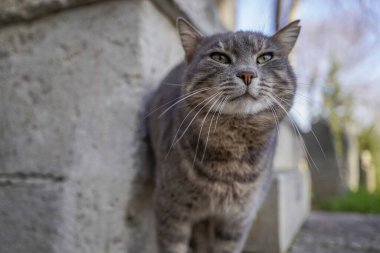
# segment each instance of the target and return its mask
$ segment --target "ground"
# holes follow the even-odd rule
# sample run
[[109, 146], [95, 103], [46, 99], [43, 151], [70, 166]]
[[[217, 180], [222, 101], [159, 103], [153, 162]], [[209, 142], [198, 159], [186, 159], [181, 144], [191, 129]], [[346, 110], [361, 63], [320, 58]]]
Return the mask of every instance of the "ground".
[[368, 215], [345, 213], [312, 212], [308, 219], [302, 228], [289, 252], [290, 253], [380, 253], [380, 215]]

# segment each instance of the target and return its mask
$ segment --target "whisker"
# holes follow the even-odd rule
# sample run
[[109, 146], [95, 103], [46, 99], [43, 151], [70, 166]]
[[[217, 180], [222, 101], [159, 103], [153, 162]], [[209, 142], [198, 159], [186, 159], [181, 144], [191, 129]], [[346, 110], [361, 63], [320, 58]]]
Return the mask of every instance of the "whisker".
[[[306, 96], [307, 95], [303, 95], [297, 92], [295, 96], [298, 98], [296, 99], [301, 99], [306, 102], [310, 103], [314, 103], [314, 102], [311, 98]], [[290, 93], [285, 93], [287, 92], [283, 93], [286, 95], [293, 94], [295, 93], [288, 92]]]
[[[261, 79], [261, 80], [263, 83], [276, 84], [292, 84], [292, 82], [290, 81], [286, 81], [288, 80], [281, 81]], [[298, 80], [295, 84], [296, 85], [300, 85], [312, 87], [325, 86], [327, 85], [321, 85], [313, 83], [307, 82], [303, 82]]]
[[161, 83], [161, 85], [174, 86], [178, 86], [182, 87], [184, 85], [180, 83], [179, 84], [175, 83]]
[[195, 94], [195, 92], [207, 91], [208, 90], [213, 89], [211, 88], [201, 88], [194, 91], [187, 93], [176, 98], [166, 103], [155, 108], [144, 117], [145, 118], [149, 116], [153, 113], [169, 104], [179, 100], [183, 98], [185, 98], [190, 97], [190, 96]]
[[[205, 147], [204, 148], [202, 157], [201, 162], [203, 161], [206, 151], [209, 137], [211, 128], [213, 121], [213, 120], [215, 116], [218, 112], [218, 108], [221, 104], [223, 100], [223, 97], [221, 100], [222, 95], [220, 96], [219, 96], [216, 102], [218, 102], [220, 103], [216, 105], [216, 108], [214, 112], [210, 122], [208, 131], [206, 141]], [[211, 106], [210, 111], [212, 108]]]
[[[221, 96], [221, 94], [218, 96], [213, 98], [212, 100], [214, 100], [216, 97], [216, 100], [211, 106], [207, 112], [201, 124], [201, 126], [198, 137], [195, 153], [193, 161], [193, 166], [194, 166], [198, 151], [199, 143], [203, 127], [206, 120], [210, 112], [213, 107], [218, 101], [218, 100]], [[205, 152], [207, 145], [207, 141], [205, 146], [204, 151]], [[207, 139], [208, 141], [208, 136]], [[202, 159], [203, 161], [203, 158]]]
[[[183, 133], [181, 135], [177, 140], [173, 139], [176, 141], [173, 143], [173, 146], [180, 141], [187, 131], [192, 123], [205, 106], [211, 102], [215, 97], [221, 94], [221, 92], [219, 92], [209, 97], [205, 100], [202, 102], [206, 102], [207, 101], [197, 112], [188, 125], [185, 129]], [[177, 131], [176, 135], [177, 135], [183, 123], [190, 113], [198, 107], [198, 106], [202, 104], [200, 103], [189, 112], [181, 124]]]
[[234, 88], [226, 87], [220, 87], [219, 90], [222, 91], [232, 91], [233, 89]]
[[[192, 95], [186, 96], [186, 97], [181, 99], [170, 106], [163, 112], [158, 116], [160, 118], [167, 112], [177, 104], [186, 99], [203, 91], [206, 91], [204, 90], [200, 90], [200, 91], [190, 94]], [[208, 88], [210, 89], [206, 89], [209, 90], [214, 88]]]
[[[325, 152], [324, 152], [319, 140], [316, 135], [312, 129], [310, 129], [312, 134], [317, 142], [318, 145], [324, 157], [325, 159], [326, 157]], [[279, 99], [283, 102], [287, 104], [289, 106], [290, 104], [286, 102], [286, 101], [279, 97], [273, 94], [273, 95]], [[294, 108], [293, 109], [298, 115], [299, 116], [302, 118], [302, 116], [300, 112]]]
[[214, 133], [215, 133], [218, 121], [221, 115], [223, 109], [229, 98], [229, 96], [226, 96], [222, 102], [222, 104], [220, 108], [219, 107], [219, 111], [216, 119], [215, 126], [213, 132]]
[[[185, 87], [187, 85], [192, 84], [188, 82], [180, 83], [174, 83], [166, 82], [162, 82], [161, 85], [169, 85]], [[210, 81], [204, 80], [206, 81], [198, 82], [198, 84], [213, 84], [216, 82], [212, 81]], [[202, 87], [205, 88], [207, 87]]]
[[220, 86], [229, 87], [236, 87], [237, 85], [233, 82], [227, 82], [225, 83], [221, 83]]
[[235, 87], [230, 86], [232, 87], [228, 86], [224, 86], [220, 87], [223, 88], [225, 90], [235, 90], [236, 89], [236, 85]]
[[309, 97], [306, 95], [310, 93], [306, 93], [299, 90], [290, 89], [286, 89], [276, 88], [274, 89], [280, 90], [280, 91], [285, 93], [286, 94], [292, 94], [296, 93], [294, 94], [299, 95], [305, 97]]
[[280, 107], [285, 113], [288, 117], [289, 121], [290, 121], [293, 128], [297, 133], [302, 146], [304, 151], [306, 154], [306, 158], [309, 159], [310, 159], [311, 163], [319, 170], [318, 166], [317, 166], [309, 152], [304, 142], [301, 134], [292, 118], [289, 115], [287, 111], [283, 106], [276, 98], [271, 95], [273, 94], [267, 94], [268, 97], [272, 99], [272, 101]]
[[[171, 145], [167, 154], [166, 157], [167, 158], [168, 156], [175, 144], [179, 142], [186, 132], [189, 126], [191, 125], [195, 118], [198, 114], [211, 100], [211, 99], [215, 97], [218, 93], [213, 95], [212, 96], [205, 99], [189, 111], [179, 126], [173, 139]], [[189, 124], [188, 126], [180, 137], [177, 140], [177, 137], [182, 126], [189, 115], [205, 102], [207, 102], [196, 114]]]
[[278, 135], [279, 133], [279, 121], [274, 107], [273, 106], [269, 104], [269, 106], [272, 112], [272, 114], [274, 118], [277, 131]]

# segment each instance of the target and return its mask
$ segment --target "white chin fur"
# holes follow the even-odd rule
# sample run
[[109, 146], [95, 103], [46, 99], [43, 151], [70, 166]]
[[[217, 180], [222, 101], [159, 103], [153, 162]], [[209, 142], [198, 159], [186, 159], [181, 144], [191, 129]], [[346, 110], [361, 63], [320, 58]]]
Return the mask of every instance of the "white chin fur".
[[265, 98], [261, 98], [257, 100], [253, 100], [252, 98], [240, 98], [240, 99], [226, 103], [222, 111], [223, 114], [228, 114], [249, 115], [253, 115], [258, 113], [270, 107], [273, 103], [269, 100]]

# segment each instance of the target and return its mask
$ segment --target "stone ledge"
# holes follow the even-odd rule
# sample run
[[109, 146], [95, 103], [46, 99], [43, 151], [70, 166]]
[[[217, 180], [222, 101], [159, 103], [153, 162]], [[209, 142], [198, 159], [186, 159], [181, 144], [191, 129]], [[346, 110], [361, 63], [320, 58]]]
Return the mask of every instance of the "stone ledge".
[[2, 0], [0, 3], [0, 26], [14, 22], [33, 19], [54, 12], [65, 9], [88, 4], [105, 0], [24, 0], [20, 1], [10, 0]]
[[54, 183], [60, 183], [66, 180], [65, 176], [51, 174], [29, 173], [17, 172], [19, 173], [0, 173], [0, 187], [2, 186], [6, 186], [18, 184], [35, 184]]
[[308, 215], [310, 207], [310, 189], [309, 172], [306, 170], [299, 170], [298, 169], [281, 172], [276, 172], [274, 180], [268, 196], [263, 204], [251, 229], [244, 252], [249, 253], [281, 253], [286, 252], [298, 230]]
[[[2, 0], [0, 3], [0, 27], [4, 26], [11, 23], [30, 20], [41, 17], [56, 12], [67, 9], [99, 2], [106, 2], [111, 0], [23, 0], [19, 1], [9, 0]], [[153, 3], [174, 23], [179, 16], [185, 17], [197, 26], [203, 32], [207, 34], [218, 32], [227, 30], [223, 26], [214, 7], [214, 3], [210, 1], [202, 1], [198, 0], [194, 1], [172, 0], [141, 0], [144, 1], [149, 1]]]

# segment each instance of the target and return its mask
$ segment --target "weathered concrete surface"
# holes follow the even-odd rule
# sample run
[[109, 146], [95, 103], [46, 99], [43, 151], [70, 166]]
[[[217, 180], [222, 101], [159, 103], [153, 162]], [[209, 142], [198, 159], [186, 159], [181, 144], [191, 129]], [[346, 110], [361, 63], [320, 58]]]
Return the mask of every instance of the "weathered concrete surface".
[[267, 198], [257, 216], [252, 227], [244, 252], [251, 253], [251, 252], [262, 253], [281, 253], [286, 251], [289, 247], [293, 239], [309, 213], [310, 207], [310, 182], [308, 170], [295, 170], [280, 171], [276, 172], [275, 178]]
[[[67, 9], [92, 4], [98, 2], [106, 2], [111, 0], [2, 0], [0, 3], [0, 27], [13, 22], [26, 21], [38, 18]], [[174, 23], [177, 17], [181, 16], [190, 20], [203, 31], [209, 33], [225, 30], [218, 15], [215, 1], [211, 0], [202, 1], [174, 0], [152, 0], [160, 10], [164, 12], [169, 19]], [[235, 0], [228, 0], [223, 2], [219, 0], [218, 5], [222, 7], [229, 5], [232, 6], [235, 4]], [[233, 10], [228, 10], [229, 12], [228, 18], [230, 19], [234, 17]]]
[[63, 211], [61, 207], [63, 184], [61, 183], [52, 184], [45, 180], [35, 178], [26, 183], [20, 182], [12, 184], [4, 180], [0, 182], [0, 252], [4, 253], [27, 252], [58, 252], [59, 247], [56, 243], [60, 236], [60, 228], [63, 223]]
[[300, 232], [296, 240], [289, 253], [380, 253], [380, 215], [366, 215], [343, 213], [314, 212], [310, 216]]
[[277, 171], [294, 170], [300, 167], [301, 163], [305, 158], [304, 150], [301, 141], [300, 143], [300, 138], [295, 131], [294, 127], [291, 121], [287, 118], [280, 124], [279, 131], [279, 135], [278, 144], [276, 150], [276, 155], [274, 159], [274, 169]]
[[64, 9], [71, 8], [76, 6], [83, 5], [100, 1], [105, 1], [103, 0], [0, 0], [0, 26], [6, 24], [17, 21], [27, 20], [35, 18], [54, 12]]
[[[150, 1], [109, 1], [69, 10], [37, 19], [29, 23], [20, 22], [0, 28], [0, 165], [0, 193], [1, 227], [0, 246], [0, 253], [79, 252], [83, 253], [126, 252], [154, 252], [153, 233], [149, 195], [136, 179], [141, 167], [142, 154], [140, 147], [141, 143], [144, 96], [157, 86], [167, 71], [184, 57], [175, 27]], [[137, 195], [142, 205], [136, 204]]]

